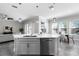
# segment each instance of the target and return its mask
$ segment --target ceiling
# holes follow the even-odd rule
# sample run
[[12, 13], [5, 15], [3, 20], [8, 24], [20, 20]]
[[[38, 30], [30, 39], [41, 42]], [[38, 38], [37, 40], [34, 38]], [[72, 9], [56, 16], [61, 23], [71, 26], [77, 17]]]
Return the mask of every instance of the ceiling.
[[[68, 16], [72, 15], [79, 14], [79, 3], [55, 3], [54, 8], [54, 10], [49, 9], [49, 6], [54, 4], [52, 3], [23, 3], [20, 5], [17, 3], [0, 3], [0, 13], [2, 13], [6, 14], [10, 17], [14, 18], [16, 20], [20, 19], [19, 18], [23, 20], [31, 16], [41, 16], [45, 18], [53, 18], [54, 17], [59, 18]], [[17, 8], [13, 8], [12, 5], [17, 6]], [[38, 8], [35, 7], [38, 6]]]
[[60, 18], [70, 16], [77, 15], [75, 14], [79, 15], [79, 3], [56, 3], [54, 9], [55, 7], [54, 11], [55, 9], [54, 13], [56, 18]]
[[[22, 20], [23, 20], [31, 16], [39, 16], [48, 17], [52, 17], [53, 15], [53, 11], [50, 9], [49, 8], [50, 5], [53, 5], [53, 3], [40, 3], [42, 4], [36, 3], [23, 3], [20, 5], [17, 3], [0, 3], [0, 13], [2, 13], [6, 14], [10, 17], [14, 18], [15, 20], [19, 20], [17, 19], [22, 18]], [[17, 8], [12, 7], [12, 5], [17, 6]], [[38, 8], [35, 7], [38, 6]]]

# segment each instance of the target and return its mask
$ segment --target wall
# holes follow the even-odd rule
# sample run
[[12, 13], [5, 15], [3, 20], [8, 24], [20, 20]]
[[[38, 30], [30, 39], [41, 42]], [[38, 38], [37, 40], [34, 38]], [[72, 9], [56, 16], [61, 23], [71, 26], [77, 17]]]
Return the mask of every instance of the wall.
[[0, 18], [0, 34], [4, 32], [4, 30], [5, 26], [9, 26], [13, 27], [13, 33], [16, 34], [14, 33], [19, 33], [19, 28], [23, 27], [22, 26], [19, 22], [12, 20], [1, 20]]
[[32, 29], [31, 33], [34, 34], [39, 32], [39, 25], [38, 20], [39, 22], [39, 17], [37, 16], [34, 16], [30, 17], [24, 20], [22, 23], [24, 30], [25, 35], [27, 33], [27, 29], [26, 24], [27, 24], [31, 27], [32, 27], [31, 31]]
[[22, 22], [24, 26], [25, 31], [25, 34], [27, 32], [27, 28], [25, 26], [27, 24], [29, 24], [29, 26], [32, 26], [32, 32], [33, 34], [37, 33], [35, 34], [40, 34], [41, 30], [41, 21], [44, 22], [45, 22], [46, 33], [48, 33], [48, 20], [40, 16], [33, 16], [31, 17], [30, 17], [24, 21]]
[[43, 31], [41, 31], [41, 25], [42, 27], [41, 22], [45, 23], [44, 24], [43, 26], [44, 26], [46, 30], [45, 34], [48, 34], [49, 30], [48, 27], [49, 29], [48, 20], [49, 19], [44, 18], [41, 16], [39, 16], [39, 33]]
[[49, 31], [48, 33], [51, 34], [52, 32], [52, 22], [50, 21], [48, 21]]

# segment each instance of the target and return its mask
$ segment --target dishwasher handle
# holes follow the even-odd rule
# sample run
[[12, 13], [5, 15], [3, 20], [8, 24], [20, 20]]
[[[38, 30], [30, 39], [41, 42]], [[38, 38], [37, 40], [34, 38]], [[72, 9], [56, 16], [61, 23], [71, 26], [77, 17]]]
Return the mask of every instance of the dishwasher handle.
[[52, 39], [48, 39], [50, 40], [45, 40], [48, 41], [52, 41]]

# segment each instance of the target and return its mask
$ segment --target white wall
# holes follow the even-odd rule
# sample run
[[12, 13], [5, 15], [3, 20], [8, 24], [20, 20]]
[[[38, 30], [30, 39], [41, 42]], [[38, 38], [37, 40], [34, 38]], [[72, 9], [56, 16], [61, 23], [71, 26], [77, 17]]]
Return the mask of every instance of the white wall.
[[31, 33], [34, 34], [39, 32], [39, 25], [38, 20], [39, 22], [39, 17], [38, 16], [34, 16], [32, 17], [31, 17], [22, 22], [24, 27], [24, 32], [26, 35], [27, 31], [27, 26], [26, 28], [27, 23], [31, 28], [32, 26]]
[[[46, 33], [48, 33], [48, 19], [44, 19], [43, 17], [36, 16], [32, 16], [34, 17], [31, 17], [27, 19], [24, 21], [23, 22], [24, 27], [25, 25], [28, 24], [31, 26], [32, 26], [32, 33], [35, 33], [40, 34], [41, 30], [41, 26], [40, 25], [41, 21], [45, 22]], [[25, 29], [25, 34], [27, 29], [26, 27], [23, 28]]]

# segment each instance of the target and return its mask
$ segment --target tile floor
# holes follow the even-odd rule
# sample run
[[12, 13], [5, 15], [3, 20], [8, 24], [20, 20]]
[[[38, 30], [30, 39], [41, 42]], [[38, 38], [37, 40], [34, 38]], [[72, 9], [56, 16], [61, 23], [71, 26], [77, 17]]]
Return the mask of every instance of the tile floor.
[[58, 47], [59, 55], [60, 56], [79, 56], [79, 41], [75, 41], [75, 43], [74, 45], [71, 41], [70, 44], [64, 43], [63, 42], [59, 43], [59, 49]]

